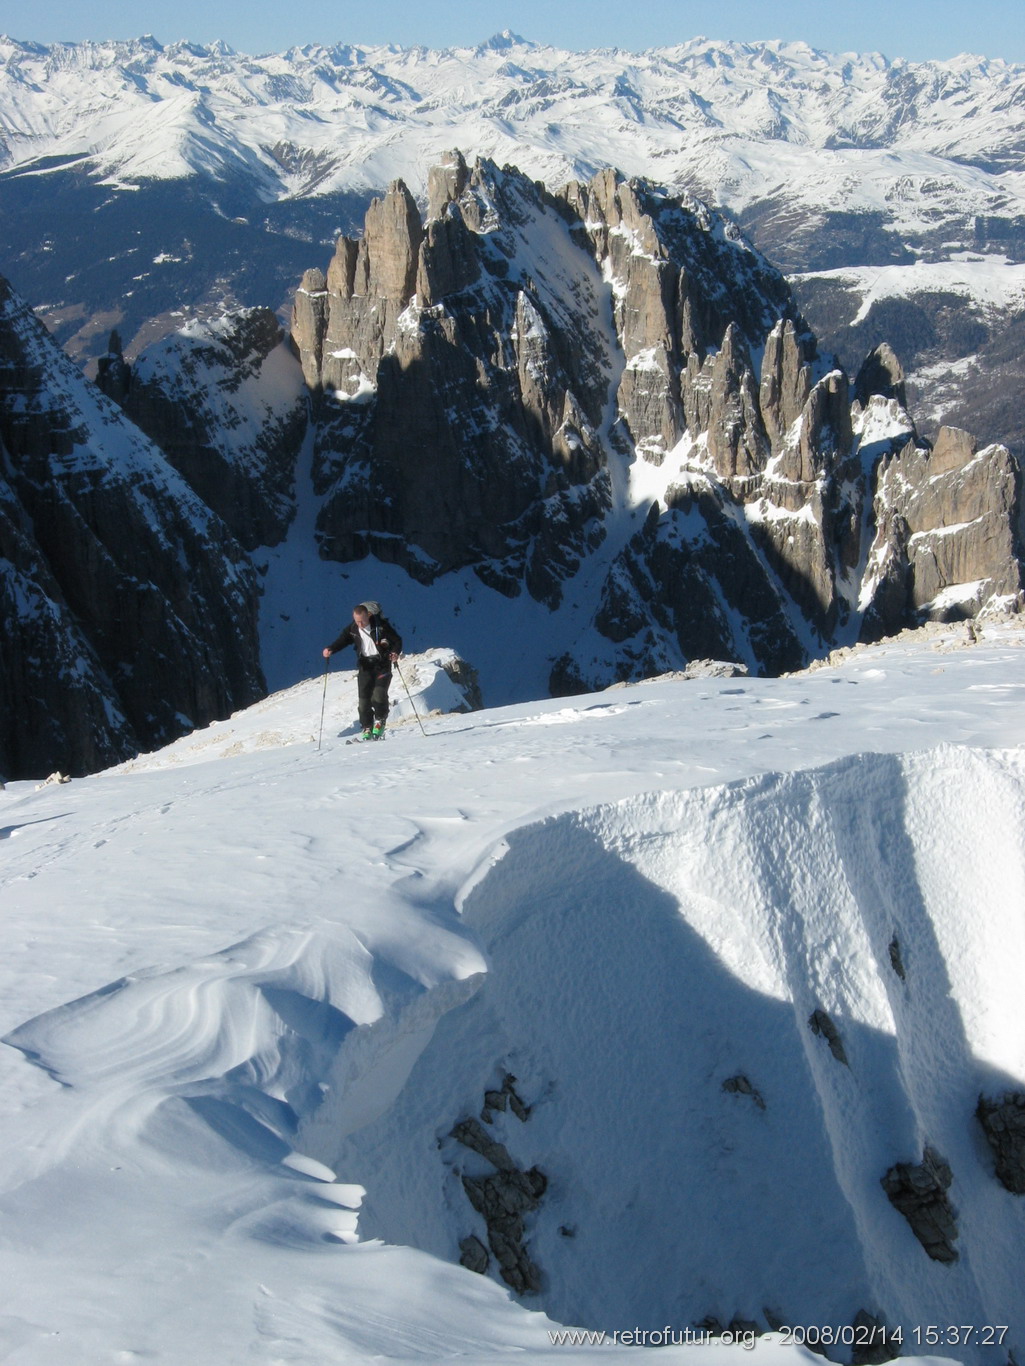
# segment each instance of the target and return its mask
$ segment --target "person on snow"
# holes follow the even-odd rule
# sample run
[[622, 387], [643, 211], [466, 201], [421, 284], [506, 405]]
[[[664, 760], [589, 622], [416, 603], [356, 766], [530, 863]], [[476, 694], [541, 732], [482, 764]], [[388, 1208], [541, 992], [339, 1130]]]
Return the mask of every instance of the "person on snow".
[[354, 645], [357, 657], [357, 680], [359, 721], [362, 728], [361, 740], [377, 739], [383, 736], [389, 709], [388, 692], [392, 676], [392, 666], [402, 652], [402, 641], [397, 631], [382, 615], [380, 604], [371, 601], [358, 604], [353, 610], [351, 623], [344, 628], [334, 642], [323, 650], [323, 657], [328, 658], [348, 644]]

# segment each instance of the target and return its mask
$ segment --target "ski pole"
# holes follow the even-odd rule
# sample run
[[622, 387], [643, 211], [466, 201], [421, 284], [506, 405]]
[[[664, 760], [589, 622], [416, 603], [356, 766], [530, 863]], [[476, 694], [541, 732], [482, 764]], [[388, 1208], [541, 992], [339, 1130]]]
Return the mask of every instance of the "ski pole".
[[321, 750], [326, 700], [327, 685], [329, 666], [329, 659], [325, 659], [322, 704], [320, 723], [320, 728], [317, 749]]
[[401, 681], [408, 697], [422, 733], [426, 738], [427, 734], [420, 717], [403, 675], [396, 659], [395, 668]]

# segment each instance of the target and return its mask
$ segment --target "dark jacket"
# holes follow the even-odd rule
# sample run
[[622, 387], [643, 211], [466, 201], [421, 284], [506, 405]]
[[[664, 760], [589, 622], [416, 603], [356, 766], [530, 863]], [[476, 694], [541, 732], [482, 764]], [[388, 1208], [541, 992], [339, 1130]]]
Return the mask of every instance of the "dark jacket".
[[[391, 623], [380, 614], [370, 615], [368, 632], [379, 648], [379, 657], [387, 661], [391, 654], [402, 654], [402, 639]], [[359, 628], [354, 620], [345, 628], [328, 648], [332, 654], [351, 644], [355, 647], [358, 663], [367, 658], [370, 663], [375, 662], [373, 658], [361, 654]]]

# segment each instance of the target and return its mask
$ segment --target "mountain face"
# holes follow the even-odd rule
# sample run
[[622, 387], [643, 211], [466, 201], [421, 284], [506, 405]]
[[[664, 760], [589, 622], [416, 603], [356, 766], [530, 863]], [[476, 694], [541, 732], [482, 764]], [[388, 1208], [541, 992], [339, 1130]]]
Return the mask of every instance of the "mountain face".
[[[517, 172], [478, 161], [471, 172], [455, 152], [432, 173], [427, 224], [401, 181], [371, 205], [361, 240], [340, 239], [327, 272], [307, 271], [297, 296], [292, 331], [307, 381], [318, 397], [315, 476], [324, 497], [317, 528], [323, 555], [347, 562], [372, 552], [424, 583], [469, 565], [486, 584], [512, 597], [524, 590], [556, 612], [574, 576], [600, 568], [605, 581], [592, 626], [608, 647], [590, 660], [562, 656], [555, 664], [551, 686], [563, 691], [660, 670], [699, 656], [737, 659], [769, 672], [796, 667], [829, 641], [896, 630], [919, 615], [1018, 600], [1018, 467], [1002, 447], [978, 453], [973, 439], [946, 430], [932, 452], [920, 444], [903, 405], [903, 375], [892, 351], [880, 348], [865, 362], [852, 395], [845, 373], [823, 364], [782, 277], [707, 209], [606, 171], [553, 197]], [[639, 506], [648, 491], [644, 523], [624, 539], [626, 508]]]
[[256, 699], [264, 691], [256, 633], [256, 588], [253, 568], [227, 529], [120, 411], [85, 380], [6, 282], [0, 280], [0, 599], [4, 627], [0, 642], [0, 773], [8, 777], [43, 777], [52, 769], [81, 774], [161, 743]]
[[[971, 56], [931, 64], [816, 51], [801, 44], [694, 41], [645, 53], [559, 51], [505, 34], [477, 48], [445, 50], [311, 46], [255, 57], [216, 46], [138, 42], [43, 46], [0, 39], [0, 225], [6, 245], [3, 269], [77, 360], [94, 365], [113, 326], [120, 329], [130, 357], [178, 325], [175, 310], [218, 314], [224, 306], [281, 306], [311, 259], [310, 247], [358, 230], [370, 197], [401, 176], [424, 212], [428, 196], [425, 171], [451, 145], [517, 166], [552, 189], [608, 166], [702, 198], [733, 216], [760, 250], [795, 279], [796, 299], [827, 351], [835, 351], [850, 374], [882, 340], [894, 345], [909, 376], [924, 432], [954, 422], [1025, 452], [1019, 412], [1021, 287], [1013, 265], [1025, 256], [1025, 196], [1022, 192], [1025, 68]], [[923, 278], [922, 265], [950, 265], [952, 279]]]
[[[350, 572], [413, 620], [410, 648], [446, 642], [483, 669], [496, 648], [529, 656], [536, 672], [519, 678], [520, 695], [575, 692], [719, 658], [768, 674], [797, 668], [836, 645], [880, 636], [917, 622], [1015, 610], [1022, 605], [1020, 469], [1010, 452], [951, 427], [925, 442], [908, 414], [905, 376], [891, 348], [876, 347], [853, 380], [822, 357], [784, 279], [734, 228], [700, 202], [606, 170], [555, 195], [516, 169], [448, 152], [429, 175], [427, 218], [401, 180], [370, 205], [360, 237], [340, 236], [326, 271], [311, 265], [295, 295], [289, 353], [268, 311], [239, 310], [189, 324], [128, 362], [114, 336], [98, 367], [99, 383], [124, 414], [99, 396], [9, 293], [3, 438], [7, 453], [12, 615], [38, 623], [67, 620], [91, 647], [74, 650], [79, 686], [114, 719], [104, 739], [74, 752], [81, 767], [218, 715], [258, 693], [274, 620], [287, 623], [304, 599], [320, 595], [321, 624]], [[12, 717], [21, 713], [52, 641], [4, 665]], [[287, 683], [302, 675], [312, 651], [310, 621], [274, 651]], [[15, 572], [32, 578], [36, 600], [57, 606], [24, 611]], [[440, 636], [415, 640], [426, 604]], [[50, 738], [40, 752], [65, 754], [72, 741]], [[71, 667], [63, 656], [46, 674], [56, 680]]]
[[295, 363], [282, 344], [282, 332], [272, 311], [252, 308], [221, 316], [202, 326], [195, 322], [156, 343], [131, 367], [125, 362], [116, 332], [111, 336], [108, 354], [99, 358], [98, 381], [104, 392], [119, 403], [133, 422], [159, 445], [166, 458], [247, 550], [281, 543], [295, 514], [294, 487], [297, 461], [306, 434], [308, 397]]
[[[548, 669], [540, 684], [560, 694], [678, 668], [700, 657], [733, 660], [761, 673], [794, 669], [837, 644], [878, 637], [920, 620], [1017, 609], [1021, 591], [1019, 467], [1008, 451], [951, 428], [925, 443], [908, 414], [905, 377], [892, 348], [876, 347], [853, 381], [822, 358], [784, 280], [735, 230], [700, 203], [606, 171], [554, 195], [515, 169], [451, 152], [429, 174], [427, 219], [401, 180], [370, 205], [360, 237], [341, 236], [326, 271], [311, 266], [296, 292], [291, 333], [311, 401], [311, 538], [324, 560], [426, 587], [458, 616], [479, 585], [501, 620], [512, 608]], [[219, 447], [221, 463], [251, 463], [227, 428], [216, 431], [216, 407], [180, 373], [165, 404], [159, 390], [172, 382], [164, 348], [160, 365], [143, 355], [123, 401], [130, 412], [205, 411], [207, 447]], [[210, 469], [207, 476], [235, 506], [234, 532], [251, 547], [267, 532], [245, 527], [245, 505], [228, 495], [238, 481]], [[482, 642], [453, 637], [462, 654], [479, 661]], [[170, 450], [178, 438], [155, 422], [146, 429]], [[112, 393], [121, 372], [113, 357], [102, 379]]]

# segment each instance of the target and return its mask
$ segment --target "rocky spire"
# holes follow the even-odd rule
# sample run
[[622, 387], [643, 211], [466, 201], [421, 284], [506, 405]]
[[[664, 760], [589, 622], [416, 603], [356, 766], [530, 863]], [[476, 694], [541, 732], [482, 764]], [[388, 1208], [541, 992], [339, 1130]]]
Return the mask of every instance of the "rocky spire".
[[876, 395], [889, 399], [895, 399], [903, 408], [907, 408], [907, 400], [904, 370], [896, 354], [888, 343], [883, 342], [867, 355], [858, 372], [854, 387], [854, 400], [864, 408], [872, 396]]
[[423, 237], [423, 226], [416, 203], [403, 181], [397, 180], [391, 183], [385, 196], [372, 201], [366, 215], [364, 235], [361, 241], [355, 265], [353, 280], [353, 293], [396, 302], [404, 306], [409, 302], [415, 291], [419, 247]]
[[100, 356], [97, 362], [97, 385], [106, 395], [119, 405], [123, 405], [131, 384], [131, 368], [124, 359], [119, 332], [115, 329], [111, 331], [106, 355]]
[[428, 221], [442, 218], [446, 205], [458, 202], [467, 186], [469, 175], [467, 164], [461, 152], [456, 150], [443, 153], [441, 162], [429, 170], [428, 177]]

